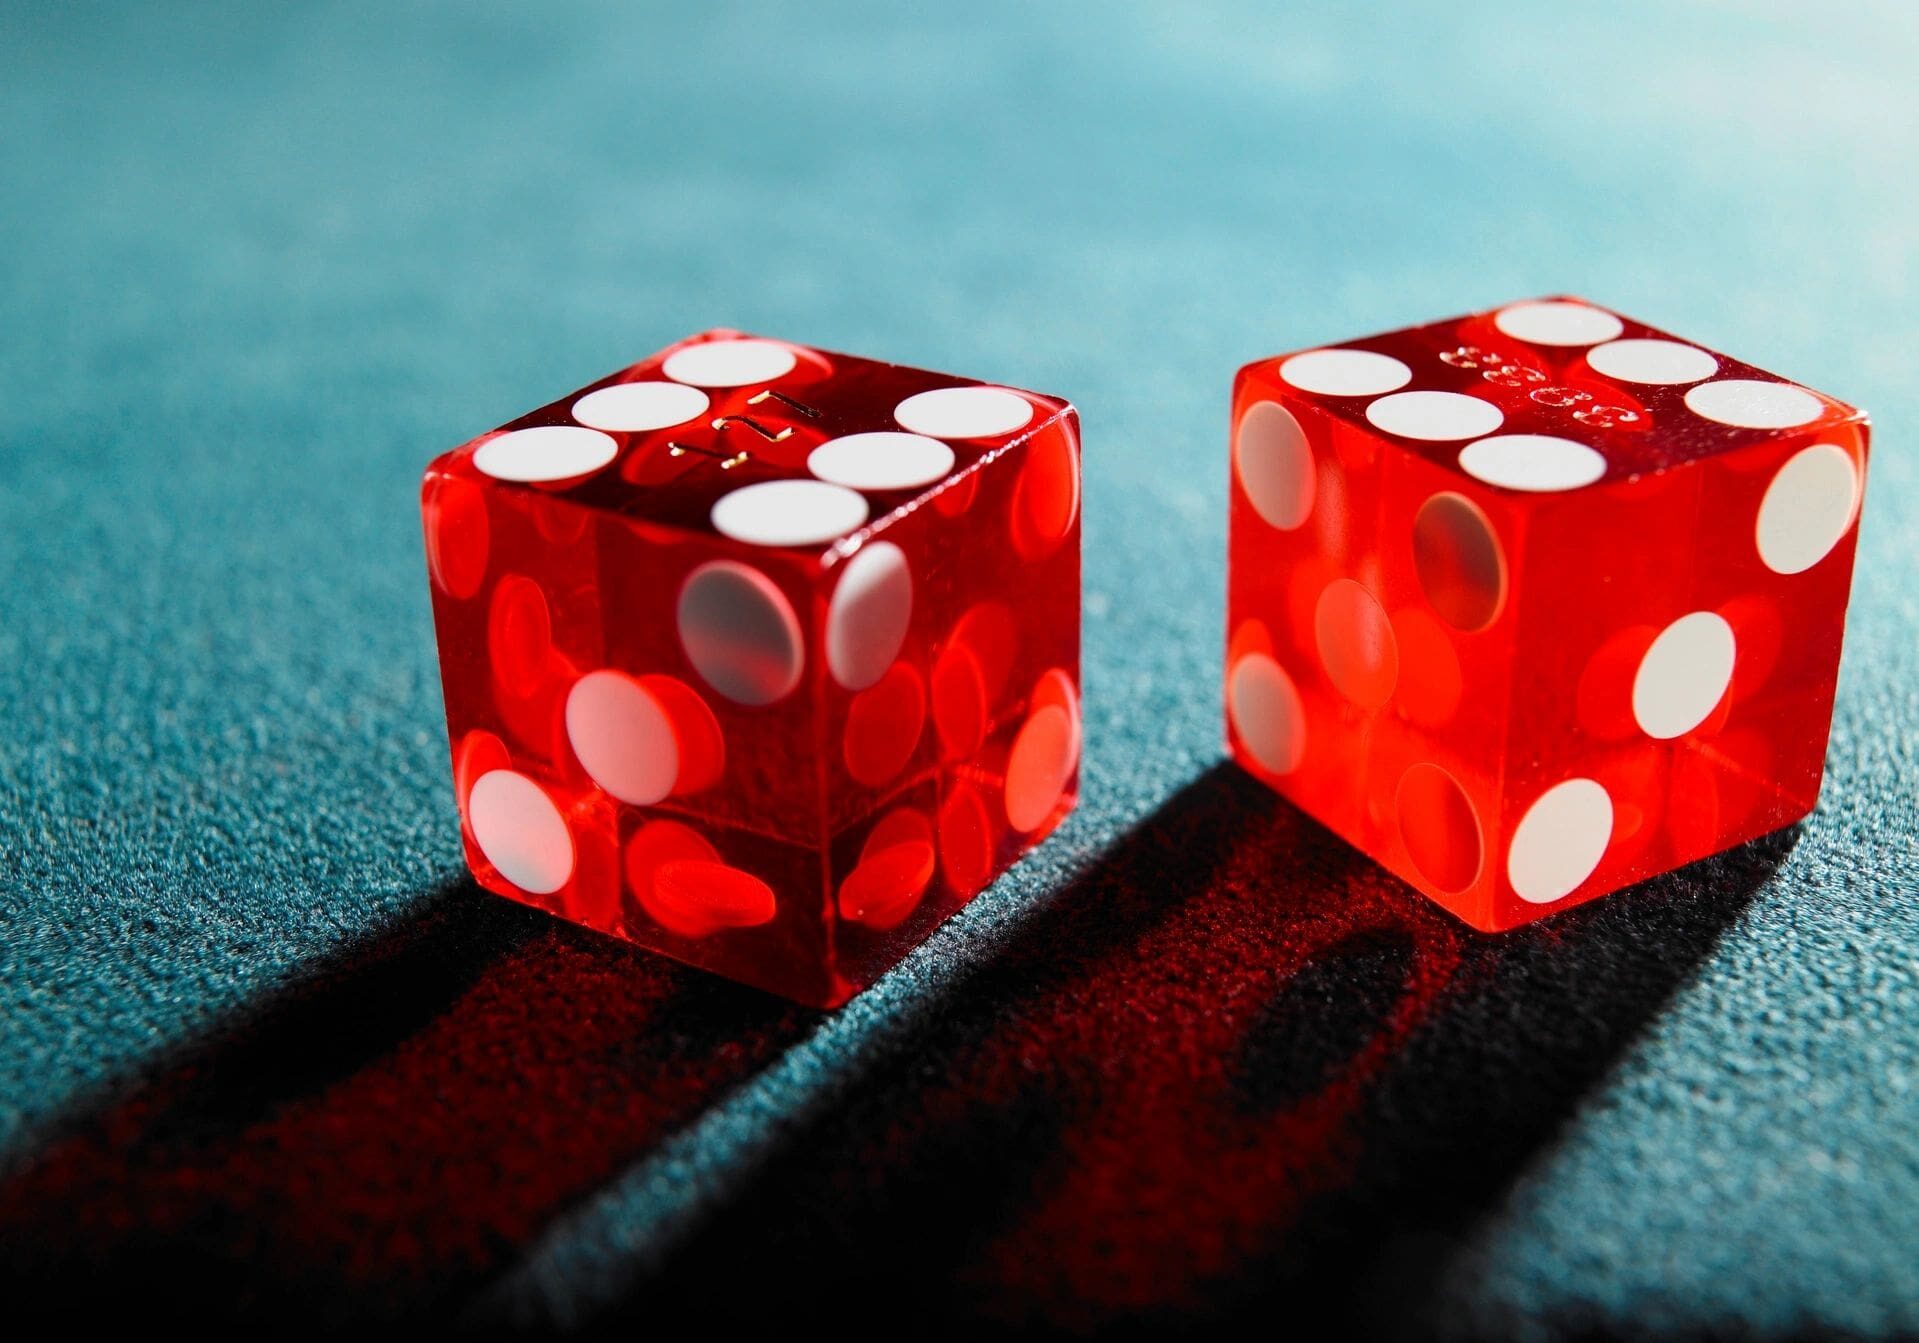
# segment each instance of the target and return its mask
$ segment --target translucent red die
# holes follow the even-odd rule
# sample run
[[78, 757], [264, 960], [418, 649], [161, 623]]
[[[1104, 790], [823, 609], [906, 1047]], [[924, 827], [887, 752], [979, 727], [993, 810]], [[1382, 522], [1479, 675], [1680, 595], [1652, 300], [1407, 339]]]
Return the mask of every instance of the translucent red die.
[[724, 331], [700, 334], [442, 456], [426, 470], [422, 510], [457, 796], [468, 865], [483, 887], [807, 1004], [834, 1005], [864, 987], [1055, 826], [1076, 801], [1079, 751], [1079, 454], [1076, 412], [1055, 398]]
[[1236, 760], [1304, 810], [1478, 929], [1505, 930], [1793, 823], [1816, 804], [1832, 709], [1867, 453], [1866, 417], [1836, 400], [1575, 298], [1552, 298], [1270, 359], [1241, 368], [1234, 387], [1226, 696], [1228, 742]]

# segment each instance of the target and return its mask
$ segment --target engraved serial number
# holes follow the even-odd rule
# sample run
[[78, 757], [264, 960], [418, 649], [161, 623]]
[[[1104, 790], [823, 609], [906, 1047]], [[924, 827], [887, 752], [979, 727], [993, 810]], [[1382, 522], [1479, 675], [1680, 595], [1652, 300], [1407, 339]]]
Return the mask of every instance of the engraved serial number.
[[1643, 416], [1630, 408], [1599, 402], [1593, 394], [1581, 389], [1549, 383], [1547, 376], [1539, 370], [1515, 361], [1505, 354], [1471, 345], [1461, 345], [1438, 355], [1441, 361], [1452, 367], [1466, 371], [1477, 371], [1486, 383], [1508, 389], [1526, 391], [1530, 400], [1541, 406], [1556, 409], [1571, 409], [1575, 420], [1594, 428], [1622, 428], [1638, 423]]

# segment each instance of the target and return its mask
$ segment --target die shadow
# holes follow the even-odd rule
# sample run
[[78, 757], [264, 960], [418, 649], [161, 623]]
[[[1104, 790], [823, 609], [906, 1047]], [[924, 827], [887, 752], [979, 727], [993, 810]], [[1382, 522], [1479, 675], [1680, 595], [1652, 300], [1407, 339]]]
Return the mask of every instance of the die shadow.
[[0, 1287], [13, 1310], [74, 1321], [127, 1309], [305, 1329], [345, 1320], [428, 1317], [473, 1291], [557, 1210], [589, 1192], [817, 1024], [816, 1014], [634, 950], [486, 893], [465, 878], [431, 890], [401, 923], [322, 965], [198, 1042], [112, 1083], [53, 1126], [33, 1156], [0, 1178]]
[[1235, 769], [1219, 765], [1183, 790], [936, 998], [728, 1204], [716, 1208], [604, 1317], [609, 1333], [681, 1308], [742, 1322], [817, 1323], [883, 1317], [893, 1299], [930, 1333], [972, 1333], [979, 1325], [1160, 1331], [1283, 1317], [1324, 1320], [1357, 1337], [1430, 1334], [1440, 1286], [1461, 1240], [1537, 1156], [1702, 961], [1794, 846], [1790, 830], [1526, 929], [1490, 938], [1466, 929]]
[[[849, 1301], [898, 1298], [937, 1331], [990, 1322], [1077, 1328], [1187, 1324], [1310, 1307], [1372, 1334], [1418, 1326], [1455, 1244], [1542, 1148], [1679, 987], [1792, 847], [1791, 831], [1511, 935], [1473, 935], [1233, 768], [1219, 765], [1186, 787], [1064, 889], [1015, 920], [1010, 932], [900, 1005], [902, 1024], [790, 1124], [755, 1176], [701, 1210], [682, 1239], [650, 1248], [648, 1272], [610, 1261], [589, 1293], [610, 1330], [680, 1307], [717, 1320], [845, 1323]], [[205, 1040], [104, 1091], [0, 1183], [0, 1275], [16, 1308], [55, 1307], [68, 1322], [118, 1303], [276, 1322], [418, 1317], [479, 1300], [470, 1322], [539, 1324], [545, 1308], [503, 1275], [551, 1220], [620, 1174], [820, 1025], [821, 1017], [485, 896], [463, 880], [438, 888], [406, 920]]]

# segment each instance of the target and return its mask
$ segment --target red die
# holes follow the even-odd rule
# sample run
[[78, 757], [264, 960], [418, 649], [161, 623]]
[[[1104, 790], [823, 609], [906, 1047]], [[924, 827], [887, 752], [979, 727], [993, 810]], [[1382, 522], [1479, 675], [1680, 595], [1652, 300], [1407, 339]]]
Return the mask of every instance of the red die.
[[466, 860], [482, 886], [809, 1004], [834, 1005], [869, 983], [1054, 826], [1075, 803], [1078, 759], [1079, 465], [1076, 412], [1053, 398], [724, 331], [694, 337], [441, 457], [426, 471], [422, 511]]
[[1235, 380], [1226, 700], [1230, 749], [1245, 768], [1476, 928], [1502, 930], [1711, 854], [1799, 819], [1815, 805], [1832, 709], [1867, 447], [1865, 416], [1841, 403], [1575, 299], [1543, 300], [1246, 365]]

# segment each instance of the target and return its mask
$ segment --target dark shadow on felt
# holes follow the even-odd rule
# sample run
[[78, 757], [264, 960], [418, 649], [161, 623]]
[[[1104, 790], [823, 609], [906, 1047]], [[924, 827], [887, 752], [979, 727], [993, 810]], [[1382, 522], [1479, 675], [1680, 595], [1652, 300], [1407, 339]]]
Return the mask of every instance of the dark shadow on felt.
[[[606, 1324], [624, 1329], [672, 1308], [763, 1322], [840, 1321], [888, 1297], [940, 1332], [987, 1320], [1082, 1327], [1186, 1323], [1310, 1307], [1378, 1332], [1417, 1319], [1457, 1237], [1501, 1194], [1698, 964], [1792, 845], [1789, 832], [1514, 934], [1476, 936], [1228, 765], [1192, 782], [1058, 895], [1036, 906], [940, 987], [772, 1152], [758, 1176], [701, 1215], [645, 1281], [608, 1262]], [[56, 1307], [69, 1322], [107, 1304], [271, 1321], [417, 1317], [481, 1300], [469, 1321], [494, 1329], [538, 1322], [539, 1303], [485, 1291], [555, 1217], [631, 1166], [818, 1025], [818, 1016], [492, 898], [462, 880], [436, 891], [407, 923], [66, 1124], [32, 1163], [0, 1183], [0, 1278], [18, 1308]]]
[[917, 1012], [915, 1023], [796, 1134], [729, 1206], [717, 1207], [605, 1321], [617, 1330], [683, 1310], [760, 1322], [843, 1321], [891, 1301], [932, 1332], [961, 1332], [984, 1321], [1081, 1329], [1318, 1317], [1370, 1335], [1429, 1332], [1428, 1308], [1455, 1246], [1544, 1147], [1714, 946], [1794, 844], [1790, 830], [1523, 930], [1489, 937], [1468, 930], [1229, 765], [1198, 778]]
[[0, 1284], [12, 1309], [78, 1321], [99, 1310], [249, 1319], [276, 1327], [315, 1328], [330, 1320], [414, 1316], [459, 1302], [502, 1266], [557, 1212], [614, 1175], [817, 1023], [817, 1015], [562, 923], [481, 891], [466, 878], [437, 888], [397, 927], [303, 976], [300, 982], [200, 1043], [161, 1060], [55, 1127], [34, 1159], [0, 1179]]

